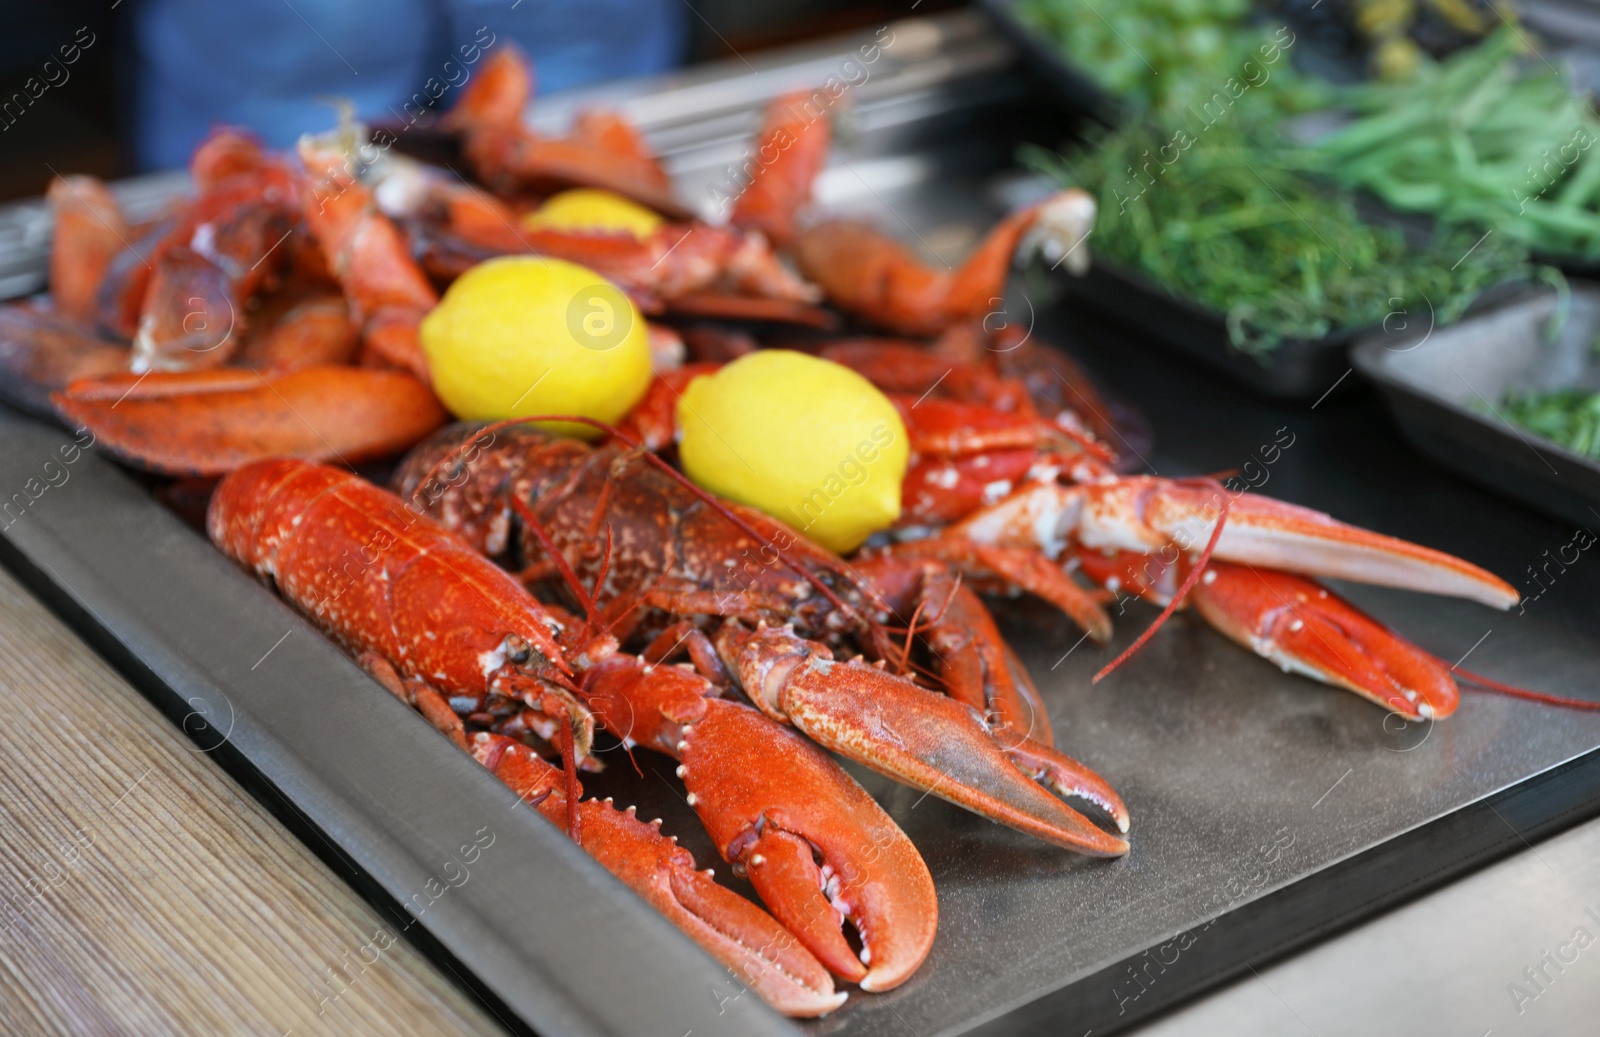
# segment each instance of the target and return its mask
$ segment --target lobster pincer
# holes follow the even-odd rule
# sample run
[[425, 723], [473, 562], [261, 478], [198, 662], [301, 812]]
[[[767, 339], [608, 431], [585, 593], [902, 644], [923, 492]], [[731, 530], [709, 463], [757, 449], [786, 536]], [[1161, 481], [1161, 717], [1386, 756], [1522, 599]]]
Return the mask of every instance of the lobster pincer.
[[1107, 832], [1041, 786], [1040, 781], [1064, 794], [1092, 801], [1111, 815], [1120, 833], [1129, 830], [1129, 816], [1119, 797], [1098, 775], [1045, 745], [1024, 739], [1008, 750], [972, 706], [929, 690], [876, 665], [857, 660], [838, 661], [826, 646], [798, 637], [790, 626], [748, 628], [732, 620], [719, 631], [718, 650], [754, 703], [769, 716], [792, 724], [819, 744], [896, 780], [1057, 845], [1092, 856], [1111, 857], [1127, 854], [1130, 845], [1122, 835]]
[[[691, 853], [660, 832], [660, 821], [645, 822], [636, 818], [634, 808], [616, 809], [610, 801], [581, 800], [576, 806], [581, 818], [578, 845], [715, 957], [735, 971], [741, 980], [781, 1013], [799, 1017], [821, 1016], [842, 1004], [847, 994], [835, 991], [827, 971], [777, 922], [748, 901], [716, 884], [709, 873], [697, 870]], [[482, 731], [475, 735], [471, 748], [476, 759], [550, 822], [565, 827], [570, 804], [562, 772], [520, 742]]]
[[[929, 953], [937, 926], [937, 901], [932, 879], [918, 852], [892, 819], [834, 760], [790, 727], [778, 724], [751, 707], [716, 697], [718, 689], [694, 670], [617, 653], [583, 674], [582, 684], [587, 701], [605, 727], [633, 742], [678, 758], [689, 801], [724, 858], [753, 884], [770, 911], [833, 973], [871, 993], [890, 989], [905, 981]], [[843, 935], [847, 923], [861, 939], [859, 956]]]
[[1388, 629], [1314, 581], [1285, 572], [1212, 562], [1191, 593], [1191, 602], [1208, 623], [1226, 636], [1290, 671], [1352, 691], [1410, 720], [1443, 719], [1456, 710], [1460, 694], [1448, 665]]
[[977, 510], [942, 534], [977, 543], [1036, 548], [1055, 558], [1071, 544], [1104, 552], [1169, 553], [1168, 565], [1180, 554], [1199, 552], [1226, 513], [1225, 525], [1216, 542], [1212, 557], [1224, 561], [1470, 599], [1503, 610], [1520, 600], [1514, 588], [1479, 567], [1441, 551], [1341, 522], [1322, 512], [1251, 493], [1233, 493], [1212, 480], [1169, 479], [1150, 476], [1106, 477], [1074, 486], [1042, 481], [1025, 485], [1000, 502]]

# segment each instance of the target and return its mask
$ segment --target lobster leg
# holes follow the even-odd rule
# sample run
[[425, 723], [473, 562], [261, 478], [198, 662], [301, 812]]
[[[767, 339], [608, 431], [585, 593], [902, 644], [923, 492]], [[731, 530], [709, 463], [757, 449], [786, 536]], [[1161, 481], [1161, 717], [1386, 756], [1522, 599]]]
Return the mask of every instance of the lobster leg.
[[802, 275], [822, 286], [830, 301], [881, 326], [908, 336], [935, 335], [959, 320], [984, 317], [1002, 297], [1012, 260], [1020, 246], [1040, 245], [1049, 260], [1084, 254], [1075, 250], [1091, 229], [1096, 208], [1092, 197], [1074, 188], [1018, 211], [1001, 222], [961, 267], [952, 272], [928, 267], [903, 246], [868, 225], [846, 220], [829, 220], [802, 231], [796, 238], [795, 256]]
[[379, 209], [369, 189], [356, 178], [343, 147], [351, 128], [344, 127], [327, 135], [302, 137], [296, 148], [307, 173], [303, 187], [303, 206], [306, 222], [320, 246], [328, 266], [345, 291], [352, 315], [363, 322], [363, 339], [370, 359], [411, 372], [426, 384], [430, 381], [427, 363], [417, 338], [417, 324], [438, 302], [438, 295], [411, 255], [397, 226]]
[[[837, 662], [827, 648], [796, 636], [791, 630], [762, 627], [753, 632], [733, 621], [719, 632], [718, 649], [758, 708], [775, 719], [789, 722], [823, 746], [890, 777], [1059, 846], [1094, 856], [1119, 857], [1130, 849], [1126, 839], [1103, 830], [1045, 790], [1014, 763], [972, 707], [863, 662]], [[1086, 769], [1046, 747], [1029, 744], [1029, 752], [1050, 755], [1047, 771], [1052, 778]], [[1113, 793], [1102, 797], [1120, 832], [1129, 828], [1127, 811]], [[1110, 792], [1103, 780], [1095, 778], [1095, 787]]]
[[1284, 668], [1356, 693], [1409, 719], [1442, 719], [1455, 711], [1460, 695], [1448, 668], [1438, 659], [1395, 634], [1316, 582], [1295, 575], [1212, 561], [1189, 597], [1197, 610], [1216, 630]]
[[[890, 989], [905, 981], [929, 953], [937, 925], [937, 902], [931, 876], [915, 848], [887, 814], [825, 753], [794, 731], [749, 707], [715, 698], [715, 687], [693, 671], [615, 654], [585, 674], [584, 688], [592, 708], [607, 727], [629, 740], [677, 757], [690, 801], [725, 859], [750, 880], [772, 912], [831, 972], [872, 992]], [[858, 958], [840, 931], [846, 920], [856, 928], [863, 946]]]
[[445, 422], [447, 414], [425, 385], [403, 372], [314, 365], [284, 374], [264, 374], [234, 369], [118, 375], [78, 381], [50, 398], [60, 413], [72, 423], [88, 427], [105, 447], [152, 471], [176, 475], [220, 475], [256, 459], [294, 457], [354, 462], [403, 450]]
[[809, 96], [802, 90], [780, 96], [770, 103], [756, 151], [760, 163], [752, 171], [752, 178], [735, 201], [728, 221], [735, 226], [761, 232], [778, 248], [786, 248], [794, 241], [795, 215], [809, 203], [813, 181], [825, 165], [831, 141], [831, 125], [821, 112], [808, 110]]
[[50, 274], [50, 285], [57, 312], [70, 320], [88, 323], [93, 319], [100, 285], [113, 259], [126, 246], [130, 231], [118, 204], [104, 183], [94, 177], [76, 175], [53, 178], [47, 192], [54, 219]]
[[[797, 1017], [820, 1017], [843, 1003], [847, 994], [835, 991], [827, 971], [790, 934], [756, 906], [715, 883], [709, 872], [698, 871], [690, 853], [659, 832], [659, 821], [648, 824], [637, 819], [632, 808], [619, 812], [611, 803], [581, 800], [579, 845], [719, 961], [735, 971], [749, 987], [780, 1012]], [[521, 744], [499, 735], [477, 733], [472, 750], [479, 762], [553, 824], [566, 827], [568, 807], [562, 772]]]
[[421, 680], [403, 678], [389, 662], [376, 653], [364, 652], [357, 661], [378, 682], [403, 702], [417, 710], [437, 729], [443, 733], [460, 748], [469, 750], [464, 724], [443, 694], [431, 685]]
[[947, 532], [938, 536], [895, 544], [889, 550], [893, 557], [937, 559], [949, 563], [965, 574], [984, 579], [997, 578], [1008, 586], [1022, 589], [1043, 599], [1058, 608], [1099, 644], [1110, 639], [1112, 628], [1110, 617], [1092, 594], [1073, 581], [1061, 567], [1052, 563], [1036, 549], [1005, 547], [974, 542]]

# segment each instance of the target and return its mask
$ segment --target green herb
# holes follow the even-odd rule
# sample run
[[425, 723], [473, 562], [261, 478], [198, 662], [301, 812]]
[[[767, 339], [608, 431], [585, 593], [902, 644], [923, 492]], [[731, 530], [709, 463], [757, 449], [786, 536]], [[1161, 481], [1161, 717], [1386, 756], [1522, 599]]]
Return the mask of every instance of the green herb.
[[1168, 115], [1239, 99], [1251, 106], [1263, 105], [1284, 113], [1304, 111], [1322, 104], [1323, 84], [1293, 72], [1288, 58], [1296, 36], [1286, 27], [1251, 23], [1251, 0], [1021, 0], [1016, 7], [1021, 19], [1058, 44], [1073, 64], [1089, 73], [1101, 87], [1137, 109]]
[[1600, 460], [1600, 393], [1576, 389], [1561, 389], [1552, 391], [1524, 393], [1508, 392], [1502, 404], [1512, 421], [1547, 439], [1554, 441], [1582, 456]]
[[1368, 189], [1397, 211], [1427, 213], [1443, 223], [1488, 227], [1545, 254], [1600, 257], [1600, 156], [1590, 150], [1600, 138], [1600, 123], [1586, 101], [1575, 95], [1567, 78], [1538, 57], [1520, 54], [1520, 37], [1505, 29], [1441, 63], [1426, 62], [1412, 81], [1369, 85], [1351, 90], [1348, 102], [1361, 117], [1311, 148], [1307, 164], [1347, 186]]
[[1102, 137], [1090, 149], [1065, 157], [1033, 148], [1023, 154], [1023, 163], [1093, 192], [1101, 206], [1090, 245], [1096, 255], [1143, 273], [1172, 293], [1225, 313], [1232, 343], [1242, 351], [1262, 357], [1286, 340], [1319, 338], [1340, 330], [1381, 325], [1391, 313], [1431, 314], [1438, 325], [1455, 320], [1485, 287], [1528, 274], [1526, 250], [1502, 235], [1485, 238], [1461, 228], [1446, 228], [1421, 247], [1410, 245], [1398, 231], [1363, 222], [1350, 196], [1321, 183], [1302, 170], [1303, 158], [1276, 136], [1243, 120], [1224, 120], [1211, 124], [1191, 122], [1175, 130], [1132, 121]]

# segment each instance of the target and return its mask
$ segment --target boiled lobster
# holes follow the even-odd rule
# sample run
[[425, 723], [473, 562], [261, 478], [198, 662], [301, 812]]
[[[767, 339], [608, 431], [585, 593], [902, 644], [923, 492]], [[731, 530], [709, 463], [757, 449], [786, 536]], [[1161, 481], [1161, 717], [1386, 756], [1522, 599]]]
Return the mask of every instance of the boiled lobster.
[[[267, 578], [311, 620], [348, 649], [385, 687], [413, 706], [554, 822], [566, 825], [580, 844], [782, 1012], [819, 1015], [843, 1002], [822, 963], [871, 991], [902, 983], [927, 954], [938, 912], [926, 867], [892, 820], [824, 753], [750, 707], [717, 699], [695, 674], [617, 654], [614, 639], [557, 619], [510, 576], [398, 498], [348, 473], [303, 461], [279, 460], [249, 464], [222, 480], [212, 500], [206, 525], [214, 543], [234, 560]], [[671, 745], [701, 817], [789, 928], [712, 881], [674, 841], [608, 804], [580, 801], [574, 768], [587, 757], [595, 716], [648, 745]], [[507, 730], [560, 745], [569, 768], [566, 776]], [[848, 917], [862, 938], [859, 958], [838, 929]], [[450, 491], [446, 483], [428, 483], [419, 499]]]
[[596, 229], [560, 229], [527, 222], [528, 211], [475, 187], [398, 158], [389, 164], [375, 190], [387, 214], [409, 230], [424, 268], [437, 280], [449, 282], [480, 262], [499, 255], [528, 254], [567, 260], [597, 271], [628, 293], [644, 312], [776, 321], [825, 327], [831, 315], [814, 305], [820, 296], [816, 288], [795, 276], [777, 260], [760, 235], [698, 222], [665, 222], [646, 235]]
[[[1118, 474], [1115, 455], [1059, 397], [1036, 400], [1026, 381], [998, 373], [996, 365], [960, 360], [918, 344], [879, 339], [823, 344], [819, 353], [858, 371], [890, 395], [907, 429], [912, 450], [897, 528], [867, 543], [853, 563], [857, 568], [886, 560], [936, 560], [963, 573], [973, 587], [1002, 593], [1029, 592], [1055, 605], [1099, 643], [1112, 634], [1103, 594], [1131, 594], [1165, 607], [1135, 648], [1178, 607], [1188, 605], [1222, 634], [1284, 668], [1360, 694], [1408, 719], [1446, 718], [1460, 703], [1456, 676], [1487, 689], [1573, 708], [1600, 708], [1597, 704], [1524, 691], [1449, 665], [1375, 621], [1309, 577], [1324, 576], [1466, 598], [1503, 610], [1520, 600], [1512, 587], [1477, 566], [1439, 551], [1339, 522], [1328, 515], [1206, 480]], [[716, 364], [698, 363], [658, 377], [623, 427], [659, 450], [675, 437], [675, 403], [690, 380], [716, 370]], [[1102, 670], [1097, 680], [1125, 661], [1132, 648]], [[1083, 587], [1073, 576], [1079, 573], [1105, 592]]]
[[[80, 178], [63, 181], [50, 195], [58, 213], [55, 272], [62, 295], [55, 314], [25, 304], [0, 310], [0, 355], [10, 399], [93, 430], [100, 445], [147, 469], [173, 475], [218, 475], [251, 460], [282, 455], [355, 462], [402, 450], [445, 421], [446, 413], [426, 385], [426, 367], [416, 343], [416, 324], [437, 298], [394, 228], [348, 171], [344, 135], [306, 138], [295, 162], [268, 154], [248, 134], [222, 129], [197, 150], [191, 171], [200, 192], [143, 238], [127, 228], [109, 194]], [[101, 329], [133, 338], [131, 346], [107, 339], [85, 323], [91, 293]], [[109, 233], [126, 245], [109, 263], [102, 261]], [[370, 367], [350, 366], [360, 342]], [[83, 283], [98, 270], [98, 289]]]
[[[938, 562], [884, 558], [849, 565], [763, 514], [721, 501], [652, 463], [653, 457], [617, 441], [597, 447], [513, 425], [428, 507], [430, 515], [534, 581], [569, 572], [568, 590], [588, 581], [580, 603], [623, 640], [645, 643], [644, 659], [658, 661], [683, 647], [704, 679], [738, 687], [769, 717], [794, 726], [827, 748], [910, 785], [1064, 847], [1103, 857], [1126, 853], [1128, 841], [1097, 826], [1044, 788], [1094, 803], [1126, 833], [1128, 811], [1103, 778], [1053, 749], [1046, 714], [1028, 675], [994, 629], [981, 602]], [[456, 452], [472, 430], [460, 427], [443, 431], [411, 453], [395, 478], [407, 497], [436, 468], [454, 471]], [[935, 649], [933, 666], [948, 698], [885, 668], [888, 660], [908, 666], [908, 649], [886, 624], [898, 615], [907, 639], [918, 630]], [[835, 658], [834, 647], [873, 655], [878, 663]], [[609, 528], [614, 554], [599, 549]]]

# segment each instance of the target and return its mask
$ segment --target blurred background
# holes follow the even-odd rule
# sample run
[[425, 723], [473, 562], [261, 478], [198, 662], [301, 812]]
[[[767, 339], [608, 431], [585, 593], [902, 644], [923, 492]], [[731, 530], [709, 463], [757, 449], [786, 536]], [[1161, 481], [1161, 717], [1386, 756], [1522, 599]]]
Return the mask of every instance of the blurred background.
[[534, 59], [543, 95], [612, 78], [647, 74], [884, 23], [900, 16], [958, 6], [949, 0], [889, 4], [846, 0], [769, 0], [759, 4], [723, 0], [583, 0], [254, 0], [55, 0], [49, 3], [4, 0], [0, 10], [0, 199], [41, 194], [55, 170], [113, 177], [181, 165], [208, 128], [221, 120], [254, 126], [274, 146], [288, 145], [300, 132], [327, 126], [331, 112], [311, 99], [337, 96], [353, 99], [361, 117], [376, 121], [399, 109], [440, 69], [459, 43], [471, 44], [479, 29], [517, 42]]

